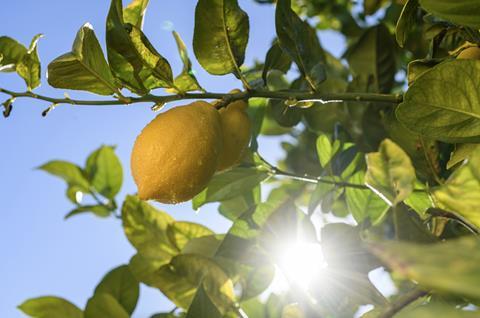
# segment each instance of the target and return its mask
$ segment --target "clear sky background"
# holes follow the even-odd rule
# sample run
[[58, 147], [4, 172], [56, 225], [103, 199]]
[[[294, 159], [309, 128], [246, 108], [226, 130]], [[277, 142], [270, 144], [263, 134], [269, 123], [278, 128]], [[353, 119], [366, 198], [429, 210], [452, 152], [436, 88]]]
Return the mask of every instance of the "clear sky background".
[[[38, 100], [18, 99], [9, 119], [0, 118], [0, 203], [0, 274], [0, 317], [11, 318], [25, 317], [15, 308], [26, 299], [44, 295], [55, 295], [63, 297], [83, 308], [101, 277], [111, 269], [128, 262], [134, 251], [124, 236], [120, 221], [114, 218], [102, 219], [86, 214], [64, 221], [63, 217], [73, 206], [64, 196], [66, 188], [64, 182], [34, 168], [52, 159], [65, 159], [83, 165], [88, 154], [102, 144], [117, 145], [117, 152], [124, 166], [124, 182], [119, 199], [136, 190], [129, 172], [129, 156], [135, 137], [155, 115], [146, 104], [110, 107], [73, 107], [61, 105], [43, 119], [40, 113], [49, 105]], [[1, 2], [0, 35], [8, 35], [27, 45], [36, 33], [46, 34], [39, 44], [43, 83], [36, 91], [41, 94], [62, 97], [63, 91], [50, 88], [46, 82], [45, 73], [47, 63], [70, 49], [77, 31], [85, 22], [90, 22], [104, 48], [104, 26], [110, 0], [16, 0]], [[199, 67], [193, 56], [192, 45], [195, 0], [160, 1], [151, 0], [146, 18], [144, 30], [160, 53], [170, 61], [175, 74], [180, 73], [181, 67], [175, 43], [170, 32], [169, 25], [180, 33], [187, 45], [201, 84], [209, 91], [223, 92], [241, 86], [233, 76], [220, 77], [209, 75]], [[250, 0], [239, 0], [240, 5], [249, 14], [251, 29], [246, 61], [247, 66], [256, 58], [262, 61], [274, 35], [274, 9], [271, 5], [261, 6]], [[195, 214], [188, 203], [175, 206], [158, 206], [180, 220], [188, 220], [204, 224], [216, 231], [225, 232], [229, 223], [217, 213], [213, 205]], [[174, 307], [156, 290], [142, 287], [140, 300], [133, 317], [143, 318], [157, 312], [170, 310]], [[332, 33], [322, 33], [320, 38], [325, 47], [338, 56], [344, 48], [343, 40]], [[277, 139], [261, 138], [262, 153], [270, 160], [278, 159], [281, 154]], [[23, 82], [17, 75], [0, 73], [0, 87], [21, 91], [26, 90]], [[96, 95], [69, 91], [71, 98], [96, 99]], [[0, 94], [0, 103], [8, 97]]]

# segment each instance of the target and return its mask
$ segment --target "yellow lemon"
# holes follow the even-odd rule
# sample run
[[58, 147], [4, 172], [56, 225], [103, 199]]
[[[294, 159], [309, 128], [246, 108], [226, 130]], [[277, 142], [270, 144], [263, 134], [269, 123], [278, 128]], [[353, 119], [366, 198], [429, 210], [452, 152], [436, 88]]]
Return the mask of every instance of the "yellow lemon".
[[131, 171], [138, 188], [138, 196], [144, 200], [153, 199], [163, 203], [176, 203], [189, 200], [204, 189], [217, 169], [219, 157], [223, 147], [222, 126], [219, 113], [211, 104], [201, 101], [197, 101], [187, 105], [176, 107], [160, 114], [145, 127], [135, 141], [131, 156]]
[[227, 169], [238, 163], [241, 159], [244, 152], [248, 145], [250, 138], [251, 124], [246, 110], [248, 106], [247, 102], [243, 100], [238, 100], [229, 104], [225, 107], [219, 110], [223, 134], [223, 149], [220, 155], [218, 167], [218, 171]]
[[461, 53], [457, 56], [457, 59], [471, 59], [480, 60], [480, 48], [475, 46], [464, 49], [463, 51], [459, 52]]

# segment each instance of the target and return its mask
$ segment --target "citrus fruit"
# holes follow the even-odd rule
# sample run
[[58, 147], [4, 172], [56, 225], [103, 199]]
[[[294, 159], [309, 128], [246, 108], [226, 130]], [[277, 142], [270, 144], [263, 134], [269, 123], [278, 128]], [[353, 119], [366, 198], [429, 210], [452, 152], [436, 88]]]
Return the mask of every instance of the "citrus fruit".
[[246, 101], [242, 100], [238, 100], [229, 104], [225, 107], [219, 110], [220, 117], [223, 133], [223, 149], [219, 157], [218, 170], [224, 170], [229, 168], [238, 163], [241, 159], [243, 154], [249, 143], [251, 126], [249, 118], [246, 112], [248, 105]]
[[145, 127], [136, 139], [131, 156], [131, 169], [134, 180], [137, 185], [139, 198], [145, 200], [152, 199], [164, 203], [176, 203], [189, 200], [204, 189], [217, 169], [219, 157], [221, 153], [223, 144], [222, 127], [219, 113], [211, 104], [201, 101], [196, 101], [190, 104], [173, 108], [160, 114]]

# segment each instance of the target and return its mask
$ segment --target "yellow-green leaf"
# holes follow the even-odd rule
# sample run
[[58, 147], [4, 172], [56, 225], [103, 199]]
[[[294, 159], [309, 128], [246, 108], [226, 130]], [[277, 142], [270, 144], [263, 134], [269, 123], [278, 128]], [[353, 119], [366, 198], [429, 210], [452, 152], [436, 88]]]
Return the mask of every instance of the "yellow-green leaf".
[[406, 153], [397, 145], [389, 139], [385, 139], [380, 145], [379, 152], [371, 153], [367, 154], [366, 158], [367, 164], [367, 172], [365, 178], [365, 183], [383, 199], [390, 205], [395, 205], [404, 200], [412, 193], [414, 187], [414, 183], [416, 179], [415, 172], [410, 159]]
[[480, 146], [477, 147], [463, 164], [453, 172], [445, 183], [433, 192], [433, 196], [436, 204], [442, 209], [459, 214], [480, 228]]

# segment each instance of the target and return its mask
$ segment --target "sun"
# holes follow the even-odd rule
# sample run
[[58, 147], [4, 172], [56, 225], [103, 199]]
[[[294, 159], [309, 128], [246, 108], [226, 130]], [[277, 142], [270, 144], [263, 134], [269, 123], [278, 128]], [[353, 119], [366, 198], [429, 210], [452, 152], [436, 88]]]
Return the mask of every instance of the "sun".
[[295, 286], [303, 289], [304, 290], [308, 290], [310, 282], [318, 281], [326, 265], [321, 248], [320, 244], [316, 243], [302, 242], [296, 242], [298, 243], [286, 245], [278, 259], [278, 270], [277, 275], [281, 275], [291, 287]]

